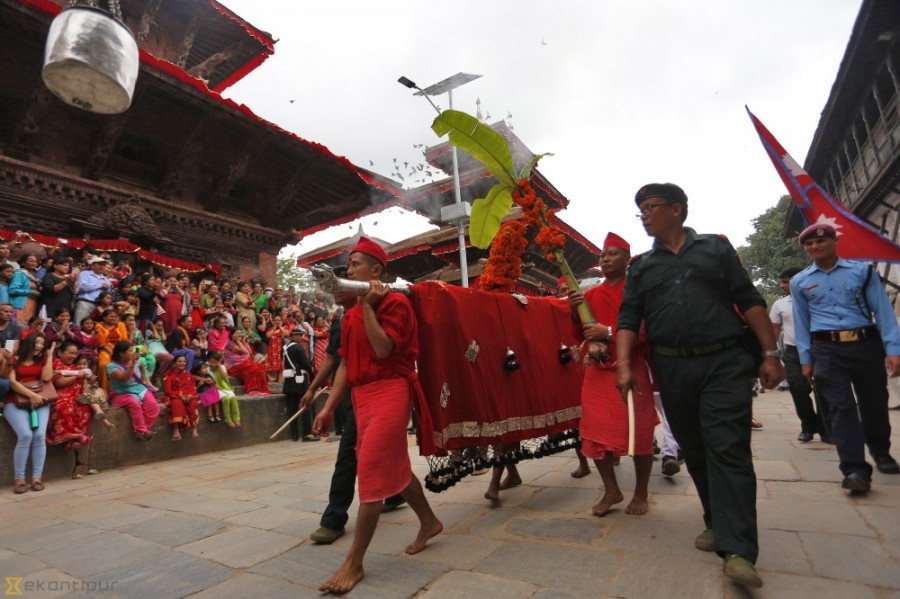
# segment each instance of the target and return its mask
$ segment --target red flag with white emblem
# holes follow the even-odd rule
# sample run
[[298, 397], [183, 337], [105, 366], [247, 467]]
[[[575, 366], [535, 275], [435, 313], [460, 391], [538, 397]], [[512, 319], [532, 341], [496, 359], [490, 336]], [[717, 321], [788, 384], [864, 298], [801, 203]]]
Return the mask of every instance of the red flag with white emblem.
[[756, 117], [747, 109], [749, 115], [765, 149], [794, 202], [808, 224], [825, 223], [835, 228], [839, 239], [838, 252], [842, 258], [884, 262], [900, 262], [900, 247], [877, 230], [851, 212], [812, 179], [810, 175], [791, 157], [774, 137]]

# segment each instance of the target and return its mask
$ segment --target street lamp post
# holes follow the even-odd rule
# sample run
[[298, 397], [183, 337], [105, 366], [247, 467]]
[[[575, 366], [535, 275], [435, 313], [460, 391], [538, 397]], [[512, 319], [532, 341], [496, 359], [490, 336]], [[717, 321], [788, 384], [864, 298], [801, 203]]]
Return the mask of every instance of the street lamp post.
[[[481, 75], [459, 73], [423, 89], [418, 86], [412, 81], [404, 76], [399, 77], [398, 82], [408, 88], [417, 90], [414, 95], [424, 96], [436, 111], [440, 114], [440, 110], [431, 100], [430, 96], [448, 93], [449, 109], [453, 110], [453, 89], [481, 77]], [[461, 283], [462, 287], [468, 287], [468, 270], [465, 240], [465, 225], [467, 218], [468, 210], [456, 210], [453, 218], [456, 222], [458, 231]], [[455, 204], [462, 209], [461, 193], [457, 152], [457, 148], [452, 145], [452, 158]]]

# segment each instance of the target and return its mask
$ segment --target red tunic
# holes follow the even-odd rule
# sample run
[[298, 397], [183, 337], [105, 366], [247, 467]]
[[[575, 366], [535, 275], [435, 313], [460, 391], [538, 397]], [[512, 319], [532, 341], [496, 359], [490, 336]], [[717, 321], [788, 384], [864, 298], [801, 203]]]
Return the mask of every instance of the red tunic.
[[[594, 362], [586, 369], [582, 390], [582, 414], [579, 429], [582, 440], [582, 453], [590, 459], [602, 459], [609, 451], [615, 456], [627, 455], [628, 445], [628, 417], [627, 406], [615, 385], [615, 370], [613, 364], [616, 355], [615, 342], [611, 340], [609, 347], [611, 359], [607, 362]], [[633, 394], [635, 417], [635, 456], [652, 454], [652, 436], [656, 421], [656, 416], [646, 357], [646, 347], [640, 338], [638, 345], [630, 357], [632, 370], [641, 393]], [[598, 323], [609, 324], [617, 322], [625, 283], [624, 279], [612, 284], [606, 282], [585, 292], [585, 300]]]
[[164, 402], [167, 406], [169, 424], [181, 424], [188, 428], [195, 428], [199, 420], [198, 397], [196, 386], [192, 375], [186, 371], [177, 371], [173, 369], [166, 373]]
[[[415, 371], [415, 361], [418, 355], [417, 326], [415, 316], [409, 299], [399, 294], [392, 293], [385, 296], [375, 308], [377, 320], [394, 345], [389, 357], [381, 359], [376, 356], [366, 333], [362, 305], [358, 304], [348, 311], [343, 320], [341, 355], [346, 366], [347, 379], [352, 389], [352, 396], [357, 425], [358, 486], [360, 499], [363, 503], [376, 502], [402, 491], [410, 482], [412, 474], [405, 431], [413, 398], [424, 401]], [[430, 432], [432, 427], [419, 421], [420, 430]]]
[[[88, 436], [91, 417], [91, 406], [78, 403], [77, 398], [82, 394], [83, 380], [80, 376], [75, 382], [65, 387], [57, 388], [58, 400], [51, 405], [48, 428], [46, 434], [46, 441], [48, 445], [65, 444], [65, 448], [69, 450], [75, 442], [84, 442]], [[55, 358], [53, 366], [55, 371], [68, 370], [74, 370], [74, 366], [66, 366], [59, 360]], [[60, 375], [55, 375], [54, 380], [60, 378]]]

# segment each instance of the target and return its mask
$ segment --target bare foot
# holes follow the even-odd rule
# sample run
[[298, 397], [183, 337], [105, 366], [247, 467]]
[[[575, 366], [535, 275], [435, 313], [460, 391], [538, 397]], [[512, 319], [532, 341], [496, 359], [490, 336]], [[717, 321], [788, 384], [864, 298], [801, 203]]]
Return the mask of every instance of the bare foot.
[[411, 544], [406, 547], [405, 552], [410, 555], [416, 554], [424, 549], [429, 539], [441, 533], [443, 529], [442, 523], [435, 518], [431, 522], [422, 524], [416, 538]]
[[514, 475], [509, 475], [501, 482], [499, 486], [499, 490], [503, 490], [518, 486], [522, 484], [522, 480], [518, 474]]
[[192, 430], [192, 437], [195, 438], [199, 437], [199, 433], [196, 427], [193, 429]]
[[492, 480], [489, 484], [487, 490], [484, 495], [485, 498], [489, 500], [494, 504], [498, 504], [500, 500], [499, 491], [499, 485]]
[[491, 470], [489, 469], [491, 468], [483, 468], [481, 469], [477, 469], [472, 472], [472, 476], [478, 476], [483, 475]]
[[179, 435], [173, 435], [171, 439], [173, 441], [178, 441], [182, 440], [182, 438], [179, 433]]
[[362, 567], [356, 568], [351, 566], [348, 561], [345, 561], [336, 573], [325, 583], [318, 588], [319, 591], [331, 592], [341, 594], [349, 592], [358, 583], [363, 579], [365, 575]]
[[570, 473], [571, 476], [576, 479], [584, 477], [590, 474], [590, 469], [587, 463], [583, 464], [580, 464], [578, 468]]
[[614, 505], [623, 501], [624, 499], [623, 495], [619, 492], [614, 495], [610, 495], [607, 491], [603, 496], [598, 503], [592, 507], [592, 512], [594, 516], [602, 517], [608, 514], [612, 507]]
[[626, 514], [637, 515], [645, 515], [649, 510], [649, 503], [646, 497], [641, 498], [634, 496], [628, 505], [625, 510]]
[[227, 425], [230, 428], [236, 428], [236, 424], [233, 422], [227, 423]]

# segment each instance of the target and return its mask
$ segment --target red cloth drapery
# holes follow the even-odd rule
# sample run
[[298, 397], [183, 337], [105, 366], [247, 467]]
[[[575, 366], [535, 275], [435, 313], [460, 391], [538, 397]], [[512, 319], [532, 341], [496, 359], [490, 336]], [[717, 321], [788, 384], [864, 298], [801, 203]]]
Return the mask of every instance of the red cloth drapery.
[[[435, 283], [411, 285], [411, 298], [418, 321], [420, 354], [418, 361], [419, 376], [433, 424], [432, 434], [438, 454], [445, 455], [448, 449], [504, 443], [533, 438], [577, 427], [581, 412], [580, 394], [583, 372], [575, 359], [563, 365], [558, 356], [561, 345], [572, 346], [578, 344], [572, 334], [570, 311], [567, 303], [553, 298], [530, 298], [526, 306], [511, 296]], [[507, 346], [514, 351], [522, 367], [509, 373], [503, 367]], [[472, 340], [480, 347], [473, 363], [465, 357]]]
[[143, 259], [163, 267], [176, 269], [186, 272], [195, 272], [210, 271], [221, 277], [222, 270], [220, 264], [205, 264], [195, 263], [167, 256], [146, 250], [125, 239], [103, 240], [95, 239], [85, 240], [74, 238], [62, 238], [33, 233], [0, 228], [0, 238], [11, 243], [34, 241], [51, 248], [67, 246], [77, 249], [92, 248], [97, 251], [134, 253]]

